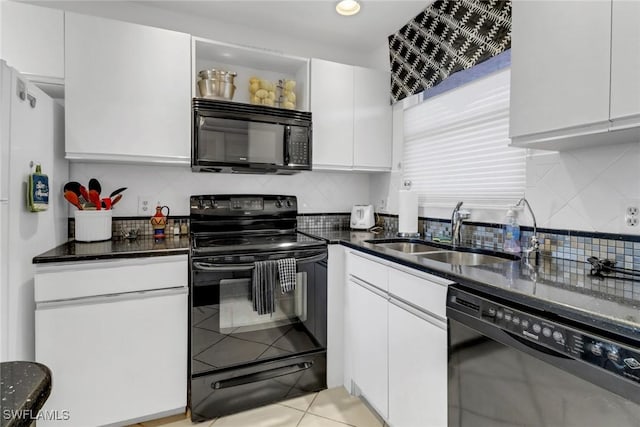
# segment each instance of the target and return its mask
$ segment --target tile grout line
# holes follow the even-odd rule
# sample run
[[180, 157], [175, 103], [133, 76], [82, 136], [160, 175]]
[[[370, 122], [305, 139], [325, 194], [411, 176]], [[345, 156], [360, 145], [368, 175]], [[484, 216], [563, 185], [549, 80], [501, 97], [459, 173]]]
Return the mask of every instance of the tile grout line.
[[[341, 424], [352, 427], [357, 427], [357, 426], [339, 421], [331, 418], [315, 414], [315, 413], [309, 411], [313, 405], [313, 404], [318, 397], [320, 393], [321, 392], [317, 392], [316, 395], [307, 408], [307, 409], [304, 414], [297, 426], [298, 427], [306, 415], [309, 414], [315, 416], [335, 422]], [[328, 390], [330, 389], [326, 389], [324, 390]]]

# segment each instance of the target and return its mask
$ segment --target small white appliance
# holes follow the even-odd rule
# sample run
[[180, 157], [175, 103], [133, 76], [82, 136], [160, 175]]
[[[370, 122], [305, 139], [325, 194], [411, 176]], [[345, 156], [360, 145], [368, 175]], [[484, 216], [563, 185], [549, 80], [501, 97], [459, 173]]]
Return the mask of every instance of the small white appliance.
[[352, 229], [370, 229], [375, 225], [374, 210], [372, 205], [354, 205], [352, 209], [351, 214], [350, 225]]

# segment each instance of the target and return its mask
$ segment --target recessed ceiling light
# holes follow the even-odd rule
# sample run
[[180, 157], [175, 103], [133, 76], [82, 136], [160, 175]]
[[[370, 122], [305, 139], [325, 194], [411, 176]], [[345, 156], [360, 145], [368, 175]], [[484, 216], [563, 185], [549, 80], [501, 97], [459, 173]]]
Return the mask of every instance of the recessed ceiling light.
[[336, 9], [337, 13], [345, 16], [349, 16], [357, 14], [360, 10], [360, 5], [358, 1], [354, 0], [342, 0], [336, 5]]

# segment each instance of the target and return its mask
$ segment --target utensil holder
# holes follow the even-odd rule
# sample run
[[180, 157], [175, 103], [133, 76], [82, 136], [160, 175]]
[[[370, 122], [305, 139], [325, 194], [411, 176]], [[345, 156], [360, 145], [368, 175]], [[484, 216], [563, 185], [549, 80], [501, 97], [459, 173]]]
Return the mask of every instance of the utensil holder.
[[74, 212], [75, 224], [75, 240], [81, 242], [90, 242], [110, 240], [112, 236], [112, 210], [78, 210]]

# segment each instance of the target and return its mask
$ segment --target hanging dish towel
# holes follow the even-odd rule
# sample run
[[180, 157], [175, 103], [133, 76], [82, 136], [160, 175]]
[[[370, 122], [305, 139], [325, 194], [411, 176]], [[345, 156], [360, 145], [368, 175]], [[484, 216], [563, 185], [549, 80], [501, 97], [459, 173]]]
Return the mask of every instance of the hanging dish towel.
[[283, 294], [295, 290], [296, 282], [296, 262], [295, 258], [286, 258], [277, 260], [279, 278], [281, 290]]
[[276, 261], [267, 260], [269, 261], [258, 261], [254, 263], [254, 267], [252, 279], [252, 290], [253, 310], [258, 312], [259, 315], [273, 313], [275, 310], [275, 286], [277, 279], [277, 265]]

